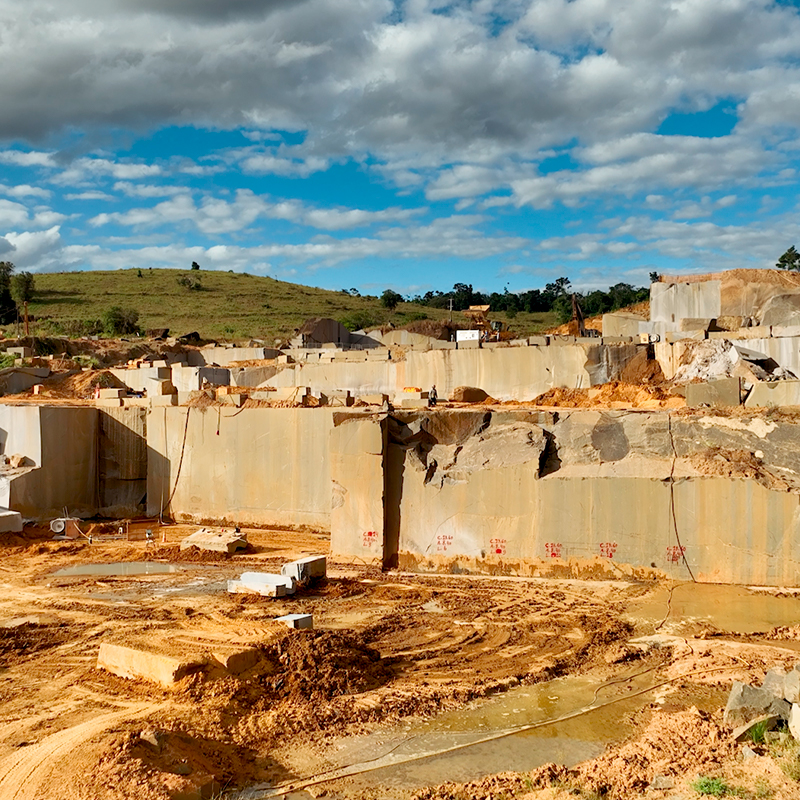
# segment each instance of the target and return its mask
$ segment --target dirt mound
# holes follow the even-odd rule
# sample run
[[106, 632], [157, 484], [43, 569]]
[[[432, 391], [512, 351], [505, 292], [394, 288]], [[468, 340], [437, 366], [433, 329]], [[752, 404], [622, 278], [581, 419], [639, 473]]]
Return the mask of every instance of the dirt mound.
[[469, 798], [498, 798], [523, 796], [535, 789], [554, 789], [563, 791], [563, 796], [604, 797], [622, 800], [641, 797], [655, 776], [676, 777], [716, 768], [735, 751], [736, 745], [707, 713], [693, 709], [672, 714], [656, 713], [640, 737], [612, 748], [601, 756], [572, 768], [549, 763], [528, 774], [503, 773], [465, 784], [446, 783], [438, 787], [427, 788], [413, 796], [413, 800], [465, 800]]
[[664, 409], [681, 408], [685, 406], [685, 398], [670, 394], [666, 388], [659, 386], [646, 386], [618, 381], [614, 381], [609, 383], [587, 389], [575, 389], [557, 388], [549, 390], [536, 398], [533, 403], [540, 406], [549, 406], [576, 408], [614, 408], [621, 407], [653, 409], [657, 408]]
[[[210, 563], [229, 561], [234, 554], [204, 550], [194, 546], [181, 551], [180, 546], [172, 546], [166, 547], [162, 546], [157, 548], [153, 554], [153, 558], [173, 562]], [[255, 551], [250, 544], [246, 549], [238, 551], [238, 555]]]
[[688, 458], [693, 467], [703, 474], [708, 475], [738, 478], [744, 478], [754, 480], [768, 488], [784, 492], [792, 490], [790, 484], [764, 467], [762, 461], [750, 451], [713, 447], [701, 453], [693, 453]]
[[648, 348], [639, 348], [637, 353], [625, 366], [619, 376], [619, 380], [624, 383], [644, 385], [659, 385], [666, 382], [660, 365]]
[[[40, 396], [44, 398], [90, 399], [94, 397], [95, 387], [106, 388], [125, 388], [125, 384], [109, 371], [105, 370], [82, 371], [57, 374], [43, 380]], [[26, 391], [26, 395], [31, 393]]]
[[483, 390], [477, 387], [463, 386], [459, 386], [454, 389], [449, 399], [452, 402], [477, 403], [492, 403], [493, 399]]
[[27, 622], [22, 624], [9, 627], [0, 627], [0, 667], [6, 668], [13, 664], [24, 662], [33, 654], [59, 645], [66, 641], [70, 634], [66, 625], [43, 625]]

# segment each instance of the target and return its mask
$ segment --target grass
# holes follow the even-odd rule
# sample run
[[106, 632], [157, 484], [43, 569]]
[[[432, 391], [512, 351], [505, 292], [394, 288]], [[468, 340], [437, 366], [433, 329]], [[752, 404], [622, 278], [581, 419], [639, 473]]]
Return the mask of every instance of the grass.
[[730, 787], [722, 778], [702, 776], [696, 779], [691, 785], [692, 789], [699, 794], [709, 796], [718, 797], [722, 797], [730, 792]]
[[[379, 325], [392, 322], [398, 327], [416, 319], [447, 319], [449, 311], [403, 302], [393, 312], [383, 307], [378, 297], [353, 297], [345, 293], [314, 288], [247, 274], [230, 272], [132, 268], [121, 270], [37, 274], [36, 279], [36, 296], [29, 308], [36, 320], [32, 332], [37, 335], [84, 335], [114, 305], [139, 311], [139, 324], [143, 329], [168, 328], [174, 336], [196, 331], [204, 338], [235, 340], [262, 338], [270, 345], [277, 338], [289, 337], [308, 317], [329, 317], [350, 323]], [[551, 313], [532, 314], [520, 313], [511, 321], [503, 312], [490, 316], [508, 323], [521, 336], [531, 335], [555, 324], [555, 315]], [[181, 278], [201, 281], [202, 290], [191, 289], [179, 282]], [[466, 322], [466, 317], [454, 311], [452, 320]], [[10, 325], [9, 334], [13, 335], [14, 327]]]

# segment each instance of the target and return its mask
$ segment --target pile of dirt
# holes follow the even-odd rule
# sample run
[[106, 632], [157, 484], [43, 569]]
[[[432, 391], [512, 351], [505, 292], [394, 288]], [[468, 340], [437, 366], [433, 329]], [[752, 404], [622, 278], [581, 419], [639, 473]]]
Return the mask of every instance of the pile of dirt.
[[8, 627], [0, 627], [0, 667], [6, 668], [13, 664], [24, 662], [33, 654], [59, 645], [69, 638], [68, 625], [43, 625], [30, 622]]
[[[227, 561], [231, 559], [234, 554], [204, 550], [195, 546], [182, 550], [177, 546], [159, 546], [154, 551], [152, 557], [157, 560], [164, 560], [172, 563], [179, 562], [202, 563], [214, 563]], [[247, 549], [238, 551], [239, 554], [250, 552], [254, 552], [254, 548], [249, 544]]]
[[639, 348], [637, 354], [625, 366], [619, 376], [619, 380], [624, 383], [643, 385], [659, 385], [667, 383], [658, 361], [647, 346], [647, 348]]
[[654, 777], [676, 778], [716, 769], [735, 752], [736, 746], [725, 729], [721, 728], [708, 713], [693, 708], [676, 713], [656, 713], [642, 734], [629, 742], [611, 748], [601, 756], [572, 768], [549, 763], [528, 774], [504, 773], [465, 784], [448, 783], [421, 791], [412, 800], [463, 800], [474, 798], [537, 797], [533, 790], [549, 790], [542, 797], [594, 796], [625, 800], [642, 797]]
[[685, 398], [672, 394], [664, 386], [634, 384], [621, 381], [614, 381], [600, 386], [584, 389], [575, 389], [557, 388], [551, 389], [535, 398], [533, 402], [536, 405], [550, 407], [586, 408], [617, 408], [672, 409], [685, 407]]
[[696, 470], [702, 474], [707, 475], [749, 479], [754, 480], [767, 488], [782, 492], [790, 491], [792, 487], [785, 480], [769, 471], [755, 454], [749, 451], [716, 447], [712, 447], [703, 452], [690, 454], [688, 460]]
[[[126, 388], [124, 383], [108, 370], [94, 370], [90, 371], [74, 371], [56, 374], [42, 381], [42, 388], [39, 395], [43, 398], [85, 399], [93, 399], [95, 387], [106, 388]], [[26, 391], [26, 395], [31, 393]]]

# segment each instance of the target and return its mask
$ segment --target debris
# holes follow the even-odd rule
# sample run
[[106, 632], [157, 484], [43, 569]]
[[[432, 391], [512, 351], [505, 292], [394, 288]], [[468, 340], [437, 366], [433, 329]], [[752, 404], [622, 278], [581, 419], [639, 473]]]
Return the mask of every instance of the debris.
[[768, 713], [772, 704], [776, 698], [772, 691], [761, 688], [752, 687], [739, 681], [734, 681], [733, 687], [730, 693], [724, 714], [724, 723], [732, 725], [743, 724]]
[[254, 593], [270, 597], [282, 597], [286, 595], [295, 593], [295, 582], [292, 577], [270, 573], [244, 572], [238, 580], [228, 580], [228, 593]]
[[207, 528], [202, 528], [182, 540], [180, 546], [181, 551], [196, 547], [201, 550], [216, 552], [231, 553], [248, 547], [247, 536], [235, 531], [214, 531]]

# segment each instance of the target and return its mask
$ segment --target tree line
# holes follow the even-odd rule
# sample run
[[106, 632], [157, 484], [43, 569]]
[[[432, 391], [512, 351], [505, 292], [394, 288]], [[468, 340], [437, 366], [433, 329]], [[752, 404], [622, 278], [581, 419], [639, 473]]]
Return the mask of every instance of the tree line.
[[[555, 312], [562, 323], [572, 317], [572, 298], [574, 294], [586, 317], [604, 314], [649, 299], [649, 287], [638, 287], [625, 283], [618, 283], [605, 290], [594, 290], [587, 292], [574, 291], [569, 278], [561, 277], [541, 288], [515, 293], [510, 291], [486, 293], [474, 290], [472, 284], [456, 283], [450, 291], [431, 291], [408, 298], [410, 302], [435, 308], [450, 309], [461, 311], [472, 305], [489, 305], [490, 312], [504, 312], [512, 318], [519, 312]], [[387, 288], [381, 297], [384, 306], [392, 309], [405, 300], [403, 296]], [[657, 280], [657, 275], [651, 275], [651, 279]]]

